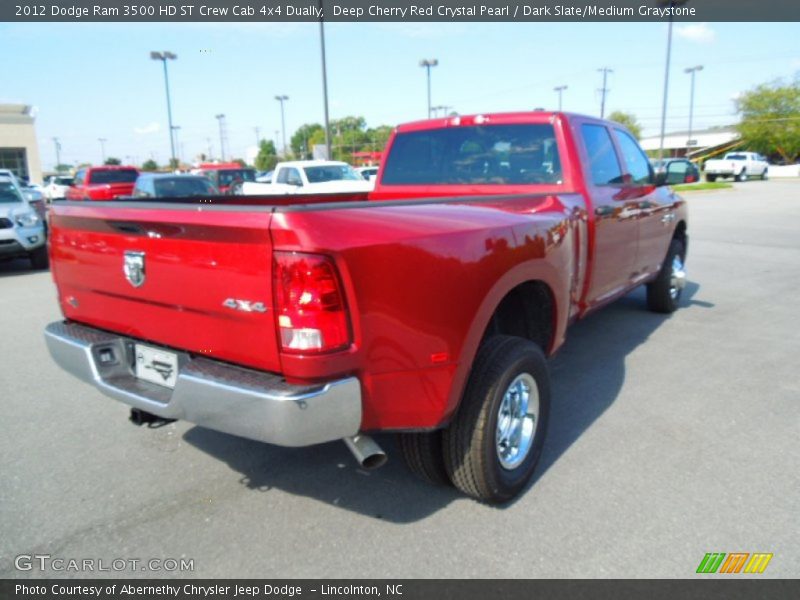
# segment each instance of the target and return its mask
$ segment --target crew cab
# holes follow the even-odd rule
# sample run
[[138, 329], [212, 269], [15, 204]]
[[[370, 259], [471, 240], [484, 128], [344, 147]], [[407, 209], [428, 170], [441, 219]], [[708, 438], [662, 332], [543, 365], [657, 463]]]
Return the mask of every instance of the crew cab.
[[129, 196], [132, 192], [139, 172], [134, 166], [99, 166], [82, 168], [77, 171], [72, 183], [65, 193], [65, 199], [74, 201], [89, 200], [108, 201], [124, 196]]
[[706, 181], [712, 182], [721, 177], [731, 177], [738, 181], [745, 181], [750, 177], [760, 177], [763, 181], [768, 175], [768, 162], [762, 155], [752, 152], [729, 152], [721, 159], [713, 159], [706, 161], [704, 168]]
[[242, 187], [242, 193], [246, 195], [274, 195], [293, 194], [365, 192], [372, 190], [373, 184], [365, 180], [359, 173], [346, 163], [338, 161], [316, 160], [279, 162], [276, 166], [270, 183], [245, 183]]
[[684, 284], [688, 236], [686, 204], [663, 183], [669, 173], [658, 177], [632, 135], [619, 124], [567, 113], [526, 112], [451, 117], [401, 125], [393, 130], [373, 193], [181, 198], [102, 205], [72, 202], [55, 204], [51, 214], [51, 262], [63, 319], [48, 326], [44, 334], [53, 359], [69, 372], [131, 408], [134, 420], [182, 419], [211, 429], [283, 446], [305, 446], [343, 439], [363, 467], [379, 466], [387, 458], [371, 434], [398, 432], [400, 451], [411, 470], [427, 481], [453, 485], [473, 498], [495, 503], [508, 501], [525, 488], [542, 453], [551, 401], [547, 359], [563, 345], [568, 325], [641, 285], [647, 285], [647, 307], [666, 314], [677, 309]]

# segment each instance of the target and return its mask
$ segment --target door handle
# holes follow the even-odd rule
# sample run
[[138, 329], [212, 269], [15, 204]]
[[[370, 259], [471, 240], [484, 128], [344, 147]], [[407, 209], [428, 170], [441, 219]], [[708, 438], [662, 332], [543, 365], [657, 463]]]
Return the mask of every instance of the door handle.
[[671, 223], [671, 222], [675, 220], [676, 216], [674, 213], [669, 213], [661, 217], [661, 222], [665, 224]]

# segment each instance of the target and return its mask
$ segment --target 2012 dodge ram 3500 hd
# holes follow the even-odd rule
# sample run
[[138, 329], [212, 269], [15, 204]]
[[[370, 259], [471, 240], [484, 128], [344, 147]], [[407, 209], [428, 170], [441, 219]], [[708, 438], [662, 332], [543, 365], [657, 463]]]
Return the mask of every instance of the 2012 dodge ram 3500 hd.
[[46, 337], [53, 358], [68, 371], [145, 415], [182, 419], [214, 429], [283, 446], [302, 446], [343, 439], [365, 467], [381, 464], [386, 457], [368, 434], [398, 431], [402, 453], [412, 470], [429, 481], [453, 484], [466, 494], [490, 502], [504, 502], [520, 492], [529, 480], [542, 451], [551, 399], [546, 358], [561, 346], [568, 324], [644, 283], [650, 308], [664, 313], [676, 310], [685, 278], [687, 219], [685, 202], [655, 178], [647, 158], [629, 132], [617, 124], [572, 114], [535, 112], [454, 117], [399, 126], [393, 134], [373, 192], [363, 195], [211, 198], [156, 202], [60, 203], [52, 208], [51, 260], [64, 320], [47, 326]]

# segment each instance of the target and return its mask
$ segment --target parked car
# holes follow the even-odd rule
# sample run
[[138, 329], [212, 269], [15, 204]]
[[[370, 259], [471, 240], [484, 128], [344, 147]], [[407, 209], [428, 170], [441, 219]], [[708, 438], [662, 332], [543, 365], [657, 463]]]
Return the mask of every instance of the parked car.
[[261, 183], [271, 183], [274, 170], [269, 171], [257, 171], [256, 174], [255, 181]]
[[255, 170], [251, 168], [243, 167], [237, 163], [221, 163], [219, 164], [210, 163], [206, 164], [201, 164], [198, 168], [193, 170], [192, 173], [206, 176], [221, 194], [235, 194], [240, 192], [242, 184], [249, 182], [255, 182]]
[[684, 158], [671, 158], [660, 160], [651, 160], [656, 175], [669, 174], [667, 178], [666, 183], [671, 185], [698, 182], [700, 179], [700, 172], [697, 166], [689, 160]]
[[65, 198], [66, 192], [73, 183], [75, 179], [71, 176], [61, 175], [55, 175], [47, 178], [44, 188], [44, 192], [45, 196], [48, 201], [59, 200]]
[[0, 259], [4, 260], [23, 257], [29, 258], [34, 269], [45, 269], [49, 266], [44, 223], [30, 204], [19, 191], [18, 183], [6, 175], [0, 175]]
[[359, 167], [355, 169], [365, 180], [369, 181], [373, 181], [377, 176], [379, 170], [379, 166], [366, 166], [364, 167]]
[[218, 191], [206, 176], [187, 174], [155, 173], [141, 173], [137, 179], [132, 193], [132, 197], [141, 198], [182, 197], [204, 197], [218, 195]]
[[342, 439], [363, 467], [381, 466], [386, 457], [370, 433], [399, 431], [399, 449], [411, 470], [427, 481], [445, 483], [486, 502], [506, 502], [526, 488], [542, 452], [550, 410], [550, 383], [546, 358], [562, 347], [568, 326], [640, 285], [647, 285], [647, 307], [663, 314], [677, 310], [684, 285], [688, 236], [686, 203], [664, 184], [671, 172], [657, 177], [635, 138], [622, 125], [582, 115], [541, 112], [463, 116], [410, 123], [394, 129], [374, 191], [346, 200], [331, 194], [251, 198], [206, 209], [204, 198], [188, 211], [187, 201], [90, 206], [56, 204], [51, 208], [53, 275], [64, 320], [49, 324], [44, 335], [54, 360], [68, 371], [133, 409], [132, 417], [139, 422], [178, 418], [220, 431], [283, 446], [305, 446]]
[[32, 185], [26, 180], [19, 178], [9, 169], [0, 169], [0, 175], [9, 178], [13, 183], [19, 192], [36, 212], [46, 229], [46, 219], [47, 209], [43, 193], [40, 191], [39, 186]]
[[245, 183], [242, 187], [242, 192], [247, 195], [273, 195], [296, 194], [364, 192], [371, 190], [374, 185], [364, 180], [349, 164], [339, 161], [311, 160], [305, 161], [291, 161], [278, 163], [274, 171], [271, 183]]
[[712, 182], [721, 177], [731, 177], [738, 181], [745, 181], [750, 177], [759, 177], [763, 180], [767, 178], [769, 165], [766, 159], [758, 153], [750, 152], [730, 152], [725, 155], [723, 159], [713, 159], [706, 161], [704, 168], [706, 181]]
[[139, 172], [135, 167], [127, 166], [98, 166], [78, 169], [72, 184], [66, 191], [65, 200], [97, 200], [102, 201], [111, 200], [131, 194]]

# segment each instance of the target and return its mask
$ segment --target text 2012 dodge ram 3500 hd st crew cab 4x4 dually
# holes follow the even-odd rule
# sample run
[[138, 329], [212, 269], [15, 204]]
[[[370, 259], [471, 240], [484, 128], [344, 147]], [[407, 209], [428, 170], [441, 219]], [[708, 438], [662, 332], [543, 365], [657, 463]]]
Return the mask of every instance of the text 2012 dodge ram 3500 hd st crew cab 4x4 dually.
[[685, 278], [687, 239], [686, 203], [654, 177], [649, 161], [632, 136], [618, 124], [570, 114], [535, 112], [454, 117], [399, 126], [391, 136], [374, 192], [361, 195], [208, 198], [157, 202], [59, 203], [52, 210], [51, 260], [65, 320], [46, 327], [46, 339], [53, 357], [66, 370], [134, 409], [139, 417], [181, 419], [213, 429], [284, 446], [303, 446], [343, 439], [363, 466], [378, 466], [386, 458], [369, 433], [398, 432], [401, 451], [412, 470], [428, 481], [451, 483], [468, 495], [490, 502], [506, 502], [526, 486], [542, 451], [551, 402], [546, 357], [561, 347], [569, 323], [644, 283], [650, 309], [666, 313], [676, 309]]

